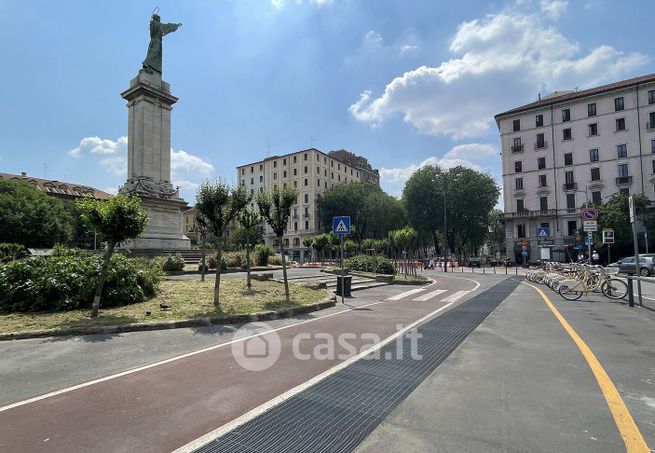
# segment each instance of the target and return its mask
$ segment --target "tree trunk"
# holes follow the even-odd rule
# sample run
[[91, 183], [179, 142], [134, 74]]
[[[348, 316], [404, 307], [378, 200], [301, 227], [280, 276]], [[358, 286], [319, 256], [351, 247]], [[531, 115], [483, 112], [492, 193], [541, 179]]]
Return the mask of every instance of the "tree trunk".
[[201, 281], [204, 283], [205, 279], [206, 253], [205, 248], [205, 235], [201, 233], [201, 249], [202, 247], [201, 254]]
[[216, 275], [214, 291], [214, 300], [213, 300], [215, 308], [218, 311], [220, 308], [220, 303], [219, 299], [220, 291], [220, 284], [222, 256], [222, 244], [220, 241], [217, 246], [217, 253], [216, 257], [217, 261]]
[[248, 243], [246, 246], [246, 250], [247, 270], [247, 288], [251, 290], [251, 275], [250, 254], [250, 247]]
[[284, 249], [284, 243], [282, 239], [282, 236], [279, 237], [280, 241], [281, 257], [282, 261], [283, 271], [283, 277], [285, 289], [285, 293], [286, 301], [288, 304], [290, 302], [289, 289], [287, 277], [286, 264]]
[[104, 284], [106, 280], [111, 257], [114, 251], [115, 246], [115, 242], [112, 240], [110, 240], [107, 245], [107, 249], [105, 253], [103, 258], [103, 262], [101, 270], [96, 286], [94, 298], [92, 305], [91, 318], [97, 317], [101, 301]]

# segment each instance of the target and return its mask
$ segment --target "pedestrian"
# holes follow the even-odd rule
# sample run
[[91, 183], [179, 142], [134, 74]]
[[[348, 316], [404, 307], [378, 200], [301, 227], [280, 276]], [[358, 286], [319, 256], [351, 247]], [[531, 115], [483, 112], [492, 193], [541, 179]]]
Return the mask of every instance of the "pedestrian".
[[595, 265], [597, 265], [599, 260], [599, 255], [595, 249], [592, 254], [592, 263]]

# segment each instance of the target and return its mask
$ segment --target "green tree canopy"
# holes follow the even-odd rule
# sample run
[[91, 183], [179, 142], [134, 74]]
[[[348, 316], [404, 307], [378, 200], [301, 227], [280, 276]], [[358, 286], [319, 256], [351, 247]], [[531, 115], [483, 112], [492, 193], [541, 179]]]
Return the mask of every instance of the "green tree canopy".
[[389, 231], [404, 225], [404, 215], [402, 204], [397, 200], [384, 192], [376, 185], [364, 182], [353, 182], [346, 184], [339, 184], [332, 187], [318, 197], [319, 218], [326, 232], [332, 228], [332, 217], [345, 215], [350, 216], [354, 238], [360, 243], [365, 237], [383, 239]]
[[[615, 240], [613, 247], [619, 249], [623, 247], [626, 252], [630, 252], [633, 244], [632, 228], [629, 217], [628, 195], [615, 194], [604, 203], [594, 205], [599, 211], [598, 221], [599, 231], [605, 228], [610, 228], [614, 230], [614, 236]], [[642, 212], [650, 203], [647, 197], [637, 193], [634, 197], [635, 208], [638, 214]], [[595, 246], [599, 248], [602, 244], [602, 235], [596, 234]], [[650, 215], [646, 222], [646, 226], [653, 222]], [[642, 216], [638, 215], [638, 220], [643, 220]]]
[[15, 180], [0, 180], [0, 243], [14, 243], [21, 244], [27, 247], [50, 247], [57, 243], [66, 243], [70, 240], [73, 230], [73, 220], [64, 207], [63, 202], [42, 192], [27, 182]]

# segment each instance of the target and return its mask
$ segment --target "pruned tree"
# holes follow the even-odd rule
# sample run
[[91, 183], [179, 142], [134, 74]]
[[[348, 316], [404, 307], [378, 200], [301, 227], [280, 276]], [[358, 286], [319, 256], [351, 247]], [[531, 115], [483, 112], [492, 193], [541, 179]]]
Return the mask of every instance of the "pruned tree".
[[234, 188], [221, 179], [213, 182], [206, 181], [201, 184], [196, 194], [196, 210], [205, 220], [208, 229], [214, 236], [216, 240], [216, 258], [217, 262], [213, 301], [215, 308], [220, 310], [220, 284], [222, 256], [222, 252], [225, 239], [225, 233], [230, 223], [239, 215], [249, 202], [250, 198], [244, 187], [240, 186]]
[[303, 238], [303, 246], [307, 248], [309, 253], [311, 253], [311, 250], [314, 245], [314, 237], [307, 236]]
[[271, 228], [279, 240], [280, 244], [283, 269], [283, 276], [285, 289], [285, 293], [287, 304], [290, 300], [286, 266], [286, 262], [283, 237], [291, 214], [291, 207], [297, 202], [298, 192], [295, 188], [284, 186], [280, 189], [275, 185], [272, 192], [259, 192], [257, 198], [257, 203], [261, 214], [265, 221]]
[[102, 240], [107, 242], [100, 274], [97, 280], [91, 314], [92, 318], [97, 316], [101, 302], [103, 288], [107, 277], [110, 260], [116, 246], [124, 241], [135, 238], [141, 235], [148, 221], [147, 211], [141, 208], [141, 200], [137, 197], [129, 197], [119, 194], [106, 201], [91, 199], [84, 199], [77, 202], [83, 221], [87, 227], [96, 231]]
[[206, 241], [208, 230], [208, 225], [206, 219], [196, 210], [195, 214], [194, 223], [194, 230], [199, 234], [201, 242], [201, 281], [204, 282], [205, 281], [206, 267]]
[[247, 207], [238, 217], [239, 225], [240, 223], [241, 240], [246, 250], [247, 274], [247, 288], [251, 290], [251, 268], [250, 253], [252, 249], [262, 236], [262, 218], [257, 212]]

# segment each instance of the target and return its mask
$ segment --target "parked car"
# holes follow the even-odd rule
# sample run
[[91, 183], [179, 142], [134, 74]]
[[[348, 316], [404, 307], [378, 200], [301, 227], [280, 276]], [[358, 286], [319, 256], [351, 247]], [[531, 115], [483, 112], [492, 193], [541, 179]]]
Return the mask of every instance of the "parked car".
[[[643, 276], [647, 276], [655, 274], [655, 255], [651, 254], [641, 254], [639, 257], [639, 275]], [[629, 274], [635, 274], [635, 256], [623, 258], [617, 261], [620, 273]]]
[[468, 259], [467, 266], [468, 267], [481, 267], [481, 259], [478, 257], [471, 257]]

